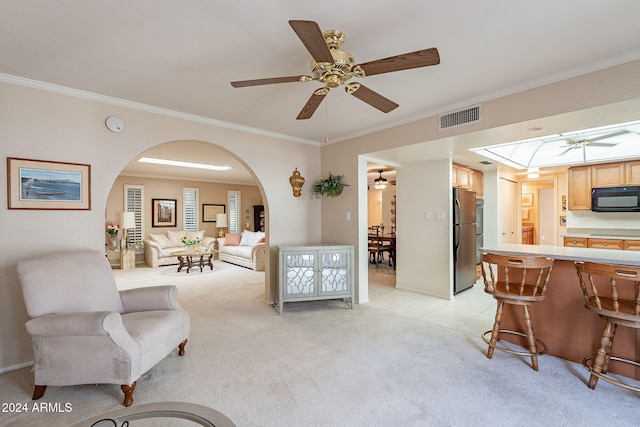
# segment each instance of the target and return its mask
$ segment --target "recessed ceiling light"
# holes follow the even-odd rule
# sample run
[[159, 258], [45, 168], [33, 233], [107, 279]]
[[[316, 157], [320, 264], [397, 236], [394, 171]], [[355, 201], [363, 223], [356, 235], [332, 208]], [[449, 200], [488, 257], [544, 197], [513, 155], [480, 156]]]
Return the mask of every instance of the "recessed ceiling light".
[[199, 163], [188, 162], [146, 157], [141, 157], [138, 161], [140, 162], [165, 165], [183, 167], [203, 169], [219, 171], [224, 171], [232, 168], [228, 166], [222, 166], [214, 165]]

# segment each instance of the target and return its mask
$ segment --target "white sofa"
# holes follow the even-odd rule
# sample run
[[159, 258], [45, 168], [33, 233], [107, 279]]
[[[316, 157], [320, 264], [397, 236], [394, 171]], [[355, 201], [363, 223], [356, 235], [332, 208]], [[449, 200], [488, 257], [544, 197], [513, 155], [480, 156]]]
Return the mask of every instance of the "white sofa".
[[[266, 248], [264, 232], [259, 232], [243, 231], [240, 236], [227, 233], [225, 238], [217, 238], [219, 255], [219, 260], [249, 268], [255, 271], [265, 271], [265, 252]], [[233, 244], [225, 244], [233, 242]]]
[[166, 234], [149, 234], [149, 238], [144, 241], [145, 263], [151, 267], [156, 267], [178, 263], [177, 257], [173, 255], [176, 252], [184, 251], [185, 247], [181, 240], [184, 237], [190, 240], [194, 240], [198, 237], [201, 241], [201, 246], [213, 251], [216, 239], [212, 237], [204, 236], [204, 231], [191, 232], [166, 230]]

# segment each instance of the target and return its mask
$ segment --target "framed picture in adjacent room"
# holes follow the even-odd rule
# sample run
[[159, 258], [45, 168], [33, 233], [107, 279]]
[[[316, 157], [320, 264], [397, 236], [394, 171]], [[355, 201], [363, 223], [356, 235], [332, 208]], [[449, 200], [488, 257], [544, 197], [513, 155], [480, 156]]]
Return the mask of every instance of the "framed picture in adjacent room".
[[177, 207], [177, 199], [152, 199], [152, 227], [176, 227], [177, 223], [176, 217]]
[[531, 193], [525, 193], [523, 194], [522, 195], [522, 206], [531, 207], [533, 206], [533, 194]]
[[202, 222], [216, 222], [216, 215], [222, 213], [226, 213], [226, 205], [212, 204], [202, 204]]
[[8, 190], [8, 209], [69, 210], [91, 210], [90, 173], [90, 165], [82, 164], [8, 157], [7, 162]]

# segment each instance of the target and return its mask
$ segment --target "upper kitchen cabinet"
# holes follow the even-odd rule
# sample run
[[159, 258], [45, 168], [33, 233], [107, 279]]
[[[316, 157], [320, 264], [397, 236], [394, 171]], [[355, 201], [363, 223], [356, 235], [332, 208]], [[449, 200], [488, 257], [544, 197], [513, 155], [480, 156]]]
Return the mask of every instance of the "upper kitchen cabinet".
[[484, 181], [482, 172], [475, 170], [471, 170], [472, 183], [472, 187], [476, 192], [476, 197], [478, 198], [482, 198], [483, 196]]
[[453, 187], [457, 188], [470, 189], [472, 181], [471, 174], [471, 169], [465, 166], [460, 165], [456, 164], [452, 164], [452, 181]]
[[625, 166], [626, 171], [626, 185], [640, 185], [640, 160], [635, 161], [627, 162]]
[[589, 166], [570, 167], [568, 173], [568, 210], [591, 210], [591, 167]]
[[483, 197], [483, 173], [479, 171], [470, 168], [466, 166], [453, 163], [452, 166], [452, 187], [471, 190], [476, 192], [476, 197], [480, 198]]
[[568, 171], [568, 210], [591, 210], [591, 188], [613, 187], [629, 185], [640, 185], [640, 159], [635, 161], [621, 162], [572, 167]]
[[620, 186], [626, 181], [625, 176], [625, 163], [619, 162], [621, 163], [615, 163], [599, 164], [591, 166], [591, 187], [595, 188]]

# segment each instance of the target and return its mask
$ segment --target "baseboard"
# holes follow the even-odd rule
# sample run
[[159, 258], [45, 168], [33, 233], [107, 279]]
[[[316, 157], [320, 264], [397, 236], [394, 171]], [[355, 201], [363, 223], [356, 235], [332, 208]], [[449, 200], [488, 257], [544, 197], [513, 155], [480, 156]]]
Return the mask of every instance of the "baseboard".
[[29, 361], [24, 363], [6, 367], [2, 368], [0, 368], [0, 374], [24, 368], [30, 366], [31, 366], [35, 363], [33, 361]]

